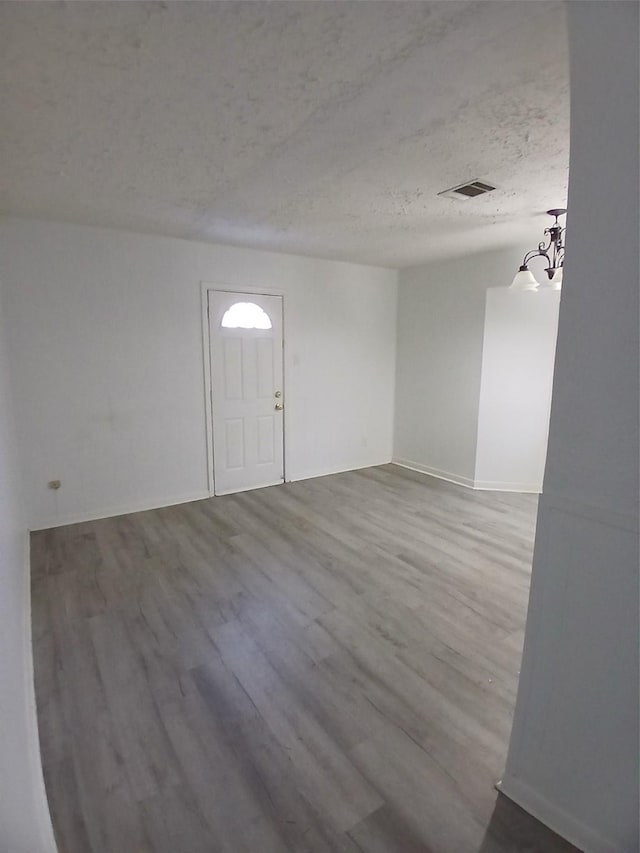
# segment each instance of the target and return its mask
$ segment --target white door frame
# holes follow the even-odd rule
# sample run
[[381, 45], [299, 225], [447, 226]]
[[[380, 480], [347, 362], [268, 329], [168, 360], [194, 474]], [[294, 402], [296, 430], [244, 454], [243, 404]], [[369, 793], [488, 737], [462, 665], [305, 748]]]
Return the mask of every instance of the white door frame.
[[287, 459], [287, 407], [285, 343], [286, 338], [285, 325], [285, 294], [283, 290], [264, 287], [206, 282], [202, 281], [201, 286], [201, 310], [203, 341], [203, 358], [205, 409], [206, 442], [208, 493], [210, 497], [215, 496], [215, 472], [213, 446], [213, 418], [210, 353], [209, 302], [209, 293], [214, 291], [232, 293], [246, 293], [269, 296], [278, 296], [282, 298], [283, 321], [282, 325], [283, 333], [283, 398], [285, 402], [285, 408], [283, 414], [283, 451], [284, 481], [288, 483], [287, 472], [288, 468]]

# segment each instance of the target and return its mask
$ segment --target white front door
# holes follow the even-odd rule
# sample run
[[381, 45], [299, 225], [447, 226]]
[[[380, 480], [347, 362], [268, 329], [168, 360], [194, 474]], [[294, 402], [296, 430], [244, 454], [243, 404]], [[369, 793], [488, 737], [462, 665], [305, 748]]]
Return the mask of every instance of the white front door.
[[282, 297], [214, 291], [209, 291], [209, 311], [211, 390], [213, 421], [214, 494], [218, 495], [276, 484], [284, 482], [284, 418]]

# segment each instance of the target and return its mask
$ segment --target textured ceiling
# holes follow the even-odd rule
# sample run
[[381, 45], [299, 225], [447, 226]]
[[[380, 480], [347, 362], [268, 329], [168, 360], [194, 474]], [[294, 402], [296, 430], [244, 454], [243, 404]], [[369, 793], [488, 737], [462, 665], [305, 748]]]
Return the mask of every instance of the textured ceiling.
[[[397, 267], [512, 242], [531, 232], [542, 210], [565, 204], [568, 170], [568, 64], [563, 3], [557, 2], [377, 2], [311, 2], [0, 2], [0, 213], [47, 218]], [[495, 193], [465, 202], [439, 198], [436, 192], [475, 177], [498, 185]]]

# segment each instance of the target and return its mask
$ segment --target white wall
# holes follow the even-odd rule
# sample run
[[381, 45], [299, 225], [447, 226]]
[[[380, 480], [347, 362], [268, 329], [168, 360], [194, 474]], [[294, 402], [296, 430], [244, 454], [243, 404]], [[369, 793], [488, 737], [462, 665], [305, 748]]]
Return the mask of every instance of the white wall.
[[[474, 476], [478, 409], [480, 387], [485, 289], [497, 282], [496, 275], [501, 268], [493, 252], [478, 256], [402, 270], [399, 276], [394, 461], [472, 484]], [[478, 276], [478, 265], [483, 273]]]
[[7, 853], [49, 853], [55, 849], [44, 789], [40, 764], [33, 684], [30, 637], [28, 539], [26, 522], [19, 491], [17, 453], [10, 395], [5, 335], [6, 326], [0, 294], [0, 850]]
[[[35, 528], [202, 497], [208, 495], [200, 285], [202, 281], [241, 289], [248, 286], [277, 290], [285, 294], [285, 385], [287, 412], [286, 459], [287, 477], [293, 479], [386, 462], [391, 459], [395, 365], [396, 271], [79, 226], [9, 219], [0, 224], [0, 275], [6, 283], [12, 362], [15, 370], [17, 419], [25, 455], [24, 475], [28, 523]], [[46, 488], [51, 478], [63, 481], [58, 493]]]
[[[539, 242], [547, 222], [542, 219], [527, 245], [501, 249], [401, 271], [399, 276], [396, 396], [394, 461], [470, 486], [504, 488], [541, 487], [540, 459], [544, 459], [550, 386], [548, 341], [555, 336], [556, 319], [550, 307], [549, 293], [520, 294], [505, 304], [504, 297], [489, 295], [496, 293], [508, 294], [507, 289], [526, 251]], [[522, 432], [522, 421], [536, 413], [535, 421], [519, 442], [516, 435], [501, 449], [493, 444], [491, 432], [499, 421], [504, 438], [505, 418]], [[519, 400], [513, 399], [513, 381], [503, 361], [512, 345], [516, 348], [507, 358], [526, 358], [524, 368], [532, 373], [519, 383]], [[531, 324], [516, 305], [524, 297], [530, 298]], [[540, 363], [531, 357], [531, 350], [540, 345], [545, 353]], [[513, 332], [527, 322], [526, 340]], [[512, 311], [499, 310], [509, 304]]]
[[486, 296], [485, 318], [475, 474], [475, 486], [481, 488], [541, 492], [545, 466], [560, 294], [548, 288], [535, 292], [514, 292], [503, 287], [488, 289]]
[[639, 217], [638, 5], [634, 3], [568, 3], [571, 71], [571, 147], [567, 257], [560, 316], [547, 465], [543, 494], [540, 500], [525, 647], [515, 718], [502, 790], [589, 853], [632, 853], [639, 850], [639, 591], [638, 504], [639, 482]]

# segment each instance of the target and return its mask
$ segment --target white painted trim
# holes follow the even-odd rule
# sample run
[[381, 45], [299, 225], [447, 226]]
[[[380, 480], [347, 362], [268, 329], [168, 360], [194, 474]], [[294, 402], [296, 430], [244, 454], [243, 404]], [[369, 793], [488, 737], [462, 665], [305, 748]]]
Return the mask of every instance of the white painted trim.
[[[285, 326], [286, 318], [286, 295], [283, 289], [201, 281], [201, 304], [204, 378], [206, 443], [208, 497], [215, 497], [215, 475], [213, 437], [213, 418], [211, 385], [209, 303], [209, 292], [244, 293], [269, 296], [279, 296], [282, 300], [282, 347], [283, 369], [283, 397], [287, 401], [286, 338]], [[287, 438], [288, 422], [287, 405], [283, 413], [283, 476], [286, 483], [289, 464], [287, 452], [288, 445]], [[229, 494], [226, 492], [218, 494]]]
[[580, 849], [592, 853], [629, 853], [629, 851], [619, 847], [616, 843], [602, 837], [596, 831], [577, 820], [571, 815], [558, 807], [545, 798], [543, 794], [533, 789], [521, 780], [507, 774], [496, 786], [500, 792], [536, 818], [559, 835], [567, 840]]
[[24, 613], [23, 636], [25, 687], [24, 701], [27, 712], [27, 727], [29, 731], [27, 760], [30, 768], [30, 776], [33, 781], [36, 810], [35, 818], [42, 844], [41, 850], [45, 853], [56, 853], [57, 849], [45, 787], [41, 757], [35, 690], [32, 636], [30, 542], [29, 531], [25, 531], [24, 558], [23, 574], [25, 587], [23, 591], [25, 604]]
[[[209, 494], [208, 489], [184, 496], [167, 498], [163, 500], [143, 502], [98, 510], [94, 512], [72, 514], [31, 523], [29, 530], [35, 531], [51, 529], [77, 523], [98, 520], [174, 506], [201, 500], [205, 500], [217, 496]], [[327, 470], [318, 470], [296, 474], [283, 482], [293, 482], [373, 467], [388, 464], [393, 460], [387, 459], [372, 461], [362, 465], [335, 468]], [[282, 483], [253, 486], [244, 489], [237, 489], [222, 494], [231, 494], [274, 486], [282, 485]]]
[[392, 458], [392, 464], [405, 468], [475, 490], [540, 494], [542, 490], [541, 485], [528, 483], [474, 480], [455, 473], [445, 471], [418, 463], [413, 461], [400, 458]]
[[206, 499], [210, 497], [207, 489], [187, 495], [178, 497], [168, 497], [162, 500], [154, 500], [108, 508], [87, 513], [79, 513], [35, 522], [30, 524], [30, 530], [34, 531], [54, 528], [82, 522], [98, 520], [163, 508]]
[[542, 484], [536, 483], [503, 482], [499, 481], [488, 481], [474, 480], [473, 489], [478, 490], [525, 493], [540, 494], [542, 491]]
[[362, 465], [342, 467], [338, 467], [327, 470], [316, 470], [297, 473], [291, 476], [286, 482], [295, 482], [342, 473], [353, 471], [362, 470], [368, 468], [389, 464], [393, 461], [388, 458], [381, 460], [368, 462]]
[[203, 358], [204, 391], [205, 397], [205, 422], [208, 496], [214, 496], [213, 446], [213, 419], [211, 393], [210, 341], [209, 324], [209, 287], [201, 281], [201, 318], [202, 324]]
[[392, 458], [392, 464], [437, 478], [473, 489], [474, 487], [474, 481], [464, 476], [434, 468], [413, 461], [400, 458]]
[[268, 287], [247, 285], [235, 283], [213, 282], [201, 281], [201, 288], [206, 291], [214, 290], [217, 291], [235, 293], [252, 293], [258, 295], [271, 295], [285, 297], [285, 291], [281, 288], [272, 288]]

